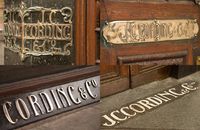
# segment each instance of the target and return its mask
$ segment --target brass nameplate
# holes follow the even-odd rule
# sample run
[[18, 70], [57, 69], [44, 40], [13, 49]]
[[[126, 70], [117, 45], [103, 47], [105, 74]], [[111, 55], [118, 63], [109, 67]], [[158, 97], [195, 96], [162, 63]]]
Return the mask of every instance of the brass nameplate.
[[199, 67], [200, 63], [200, 56], [197, 56], [196, 65], [198, 65]]
[[154, 42], [161, 41], [176, 40], [191, 39], [197, 36], [197, 35], [199, 31], [199, 27], [196, 18], [195, 20], [191, 19], [183, 19], [181, 20], [142, 20], [122, 21], [117, 21], [109, 22], [102, 30], [102, 34], [104, 39], [107, 43], [116, 44], [124, 44], [137, 43]]
[[8, 8], [4, 10], [4, 28], [5, 44], [7, 48], [11, 50], [20, 54], [22, 61], [29, 55], [37, 56], [46, 55], [56, 55], [69, 56], [71, 53], [70, 49], [73, 44], [73, 34], [72, 36], [73, 29], [72, 18], [73, 14], [73, 10], [69, 7], [64, 7], [60, 9], [48, 8], [36, 6], [27, 8], [25, 3], [22, 1], [18, 8], [12, 5]]
[[13, 129], [38, 120], [55, 115], [56, 114], [68, 111], [86, 105], [97, 102], [100, 100], [100, 76], [97, 76], [93, 77], [82, 80], [61, 85], [42, 90], [40, 90], [33, 92], [17, 95], [10, 97], [1, 97], [0, 102], [0, 130], [2, 130]]

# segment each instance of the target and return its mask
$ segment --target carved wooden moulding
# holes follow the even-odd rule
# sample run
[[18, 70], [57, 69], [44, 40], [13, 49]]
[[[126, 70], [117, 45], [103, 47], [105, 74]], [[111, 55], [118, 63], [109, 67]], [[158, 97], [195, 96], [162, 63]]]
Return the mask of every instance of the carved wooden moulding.
[[173, 20], [141, 20], [121, 21], [115, 21], [107, 23], [103, 28], [102, 31], [103, 38], [106, 43], [117, 44], [122, 44], [141, 43], [152, 42], [178, 40], [192, 39], [196, 37], [198, 34], [199, 30], [199, 26], [196, 19], [177, 19]]
[[51, 56], [62, 56], [69, 57], [72, 55], [74, 47], [73, 38], [73, 8], [74, 4], [73, 0], [64, 0], [58, 2], [54, 0], [50, 0], [49, 2], [45, 1], [38, 1], [38, 2], [30, 0], [25, 1], [21, 1], [17, 0], [15, 1], [9, 0], [5, 0], [4, 21], [4, 28], [5, 44], [6, 48], [14, 52], [19, 53], [21, 61], [25, 61], [27, 57], [34, 56], [34, 57]]

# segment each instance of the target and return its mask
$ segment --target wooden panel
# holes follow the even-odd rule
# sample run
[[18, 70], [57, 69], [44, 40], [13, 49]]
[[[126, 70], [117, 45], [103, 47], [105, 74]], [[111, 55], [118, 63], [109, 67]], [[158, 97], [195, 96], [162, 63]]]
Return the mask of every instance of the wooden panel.
[[95, 65], [100, 58], [99, 53], [98, 39], [99, 33], [95, 31], [97, 30], [95, 29], [99, 27], [99, 22], [98, 20], [100, 16], [99, 15], [99, 1], [97, 0], [81, 0], [83, 1], [77, 0], [78, 5], [76, 10], [77, 26], [76, 26], [79, 31], [76, 32], [76, 36], [77, 46], [76, 45], [77, 51], [76, 56], [77, 60], [77, 64], [80, 65], [86, 64], [89, 65]]
[[4, 4], [4, 0], [0, 0], [0, 30], [3, 30], [3, 14]]
[[59, 66], [22, 66], [18, 65], [20, 66], [0, 66], [0, 84], [2, 84], [24, 80], [41, 76], [52, 74], [56, 73], [63, 72], [77, 68], [83, 68], [81, 67], [77, 67]]
[[155, 65], [151, 66], [138, 66], [134, 65], [136, 66], [131, 66], [131, 87], [134, 88], [139, 86], [142, 85], [155, 81], [164, 79], [170, 76], [171, 66], [159, 66]]
[[[194, 1], [182, 2], [175, 1], [171, 2], [163, 1], [153, 1], [155, 2], [147, 1], [139, 1], [141, 2], [136, 1], [124, 0], [126, 1], [119, 0], [115, 1], [111, 0], [104, 0], [105, 2], [101, 4], [101, 22], [102, 24], [105, 20], [109, 21], [122, 20], [135, 20], [162, 19], [160, 20], [169, 19], [197, 19], [199, 24], [200, 18], [200, 10], [198, 6], [194, 4]], [[101, 62], [104, 64], [110, 64], [112, 65], [119, 64], [120, 60], [121, 59], [137, 55], [147, 55], [152, 54], [150, 55], [158, 54], [157, 59], [157, 64], [170, 64], [171, 60], [173, 62], [171, 64], [189, 64], [187, 65], [193, 64], [193, 44], [199, 42], [199, 33], [197, 38], [190, 40], [170, 41], [150, 43], [143, 44], [129, 45], [119, 45], [110, 47], [106, 47], [101, 43]], [[184, 62], [178, 62], [180, 59], [177, 59], [178, 53], [176, 56], [176, 52], [187, 52], [187, 55], [180, 57]], [[174, 52], [175, 56], [165, 58], [166, 59], [168, 58], [169, 61], [165, 62], [162, 61], [162, 55], [169, 54], [173, 54]], [[154, 63], [152, 59], [147, 59], [143, 58], [143, 64], [147, 61]], [[128, 64], [138, 63], [130, 60]]]
[[86, 34], [85, 29], [86, 31], [86, 24], [85, 26], [86, 20], [86, 0], [76, 0], [76, 12], [75, 27], [77, 31], [75, 33], [76, 50], [76, 64], [79, 65], [85, 65], [86, 63]]
[[87, 0], [87, 64], [92, 65], [92, 64], [96, 64], [97, 45], [96, 41], [97, 41], [96, 31], [95, 33], [97, 18], [96, 20], [97, 12], [96, 8], [97, 6], [97, 1], [95, 0]]
[[[79, 80], [90, 77], [99, 75], [99, 66], [95, 66], [85, 67], [67, 69], [61, 67], [60, 69], [51, 67], [49, 69], [48, 66], [45, 70], [45, 67], [27, 67], [19, 66], [9, 67], [5, 66], [1, 68], [0, 79], [1, 79], [1, 83], [5, 83], [4, 84], [0, 84], [0, 96], [6, 96], [29, 92], [47, 88], [71, 82], [75, 80]], [[10, 78], [8, 77], [11, 76]]]
[[112, 66], [101, 64], [100, 70], [101, 76], [101, 97], [109, 96], [126, 90], [130, 88], [129, 79], [129, 66]]
[[4, 51], [3, 40], [3, 36], [2, 32], [3, 28], [3, 14], [4, 4], [4, 0], [0, 0], [0, 65], [3, 65], [4, 63]]
[[[157, 19], [179, 19], [186, 18], [184, 19], [190, 18], [194, 18], [192, 19], [198, 18], [199, 20], [198, 16], [200, 15], [198, 12], [199, 10], [198, 5], [195, 5], [193, 1], [185, 3], [173, 2], [169, 2], [163, 1], [165, 2], [160, 1], [152, 2], [133, 2], [129, 0], [123, 1], [125, 0], [119, 0], [115, 1], [111, 0], [104, 0], [106, 5], [105, 4], [105, 8], [103, 4], [102, 5], [101, 20], [108, 18], [109, 21], [120, 20], [130, 20], [135, 19], [139, 20], [150, 19], [154, 18]], [[106, 14], [105, 9], [106, 7], [107, 12]], [[173, 7], [173, 11], [172, 9]]]
[[[140, 55], [157, 54], [161, 54], [165, 55], [167, 53], [184, 52], [185, 50], [188, 54], [187, 56], [181, 57], [181, 58], [185, 59], [184, 64], [189, 64], [187, 65], [193, 64], [192, 44], [184, 44], [180, 45], [180, 44], [169, 45], [170, 43], [168, 45], [166, 44], [147, 45], [143, 46], [134, 46], [133, 48], [129, 46], [119, 47], [121, 48], [107, 48], [101, 47], [101, 63], [103, 64], [107, 64], [114, 65], [119, 63], [118, 58], [121, 57], [131, 56]], [[162, 60], [162, 55], [157, 57], [157, 60]], [[174, 58], [173, 56], [174, 60], [177, 57], [176, 54]], [[171, 59], [172, 57], [168, 57], [168, 59]], [[159, 64], [164, 64], [161, 62], [159, 62]], [[143, 64], [142, 61], [139, 63]], [[143, 61], [144, 63], [146, 62], [144, 61]], [[144, 59], [146, 58], [141, 58]], [[149, 61], [151, 61], [150, 59]], [[129, 64], [131, 64], [130, 62]], [[169, 62], [168, 64], [170, 64]], [[181, 64], [183, 64], [182, 62]], [[131, 48], [133, 49], [130, 49]]]

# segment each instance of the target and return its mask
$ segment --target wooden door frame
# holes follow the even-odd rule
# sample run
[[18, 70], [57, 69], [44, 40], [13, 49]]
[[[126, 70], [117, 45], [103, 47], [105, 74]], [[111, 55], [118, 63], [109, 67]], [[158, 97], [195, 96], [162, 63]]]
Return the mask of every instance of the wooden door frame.
[[111, 67], [115, 67], [116, 69], [115, 71], [109, 72], [104, 72], [105, 68], [110, 68], [108, 67], [104, 64], [103, 66], [101, 63], [100, 67], [101, 79], [101, 97], [104, 97], [112, 95], [126, 90], [130, 88], [129, 67], [130, 66], [109, 66]]
[[99, 0], [76, 0], [75, 3], [75, 31], [76, 29], [75, 36], [75, 40], [76, 46], [75, 44], [76, 52], [76, 65], [95, 65], [96, 63], [97, 51], [100, 51], [98, 50], [97, 49], [97, 35], [96, 31], [97, 25], [97, 16], [98, 18], [97, 9], [97, 1]]
[[76, 61], [76, 65], [85, 65], [86, 63], [86, 50], [85, 52], [86, 46], [86, 24], [85, 26], [86, 22], [86, 0], [75, 0], [75, 35], [74, 33], [75, 37], [75, 51], [76, 57], [75, 55]]
[[[96, 63], [97, 51], [100, 51], [98, 50], [97, 49], [97, 36], [96, 31], [97, 21], [96, 17], [101, 17], [97, 15], [97, 1], [99, 0], [75, 0], [74, 5], [75, 3], [74, 18], [74, 35], [75, 55], [75, 64], [78, 65], [95, 65]], [[0, 22], [0, 30], [3, 29], [3, 20], [1, 24]], [[2, 8], [4, 7], [0, 8], [0, 9], [4, 9]]]
[[[38, 90], [40, 90], [56, 86], [72, 82], [99, 75], [99, 66], [91, 66], [87, 67], [83, 66], [79, 68], [79, 67], [67, 70], [64, 70], [64, 66], [59, 69], [59, 67], [54, 69], [53, 68], [52, 66], [38, 66], [34, 67], [28, 66], [24, 68], [23, 66], [2, 66], [1, 71], [1, 75], [0, 76], [2, 81], [1, 82], [5, 81], [5, 83], [1, 84], [0, 85], [0, 97], [7, 96], [15, 95], [25, 93], [32, 92]], [[59, 70], [59, 72], [48, 74], [46, 73], [49, 73], [49, 69], [54, 70]], [[13, 75], [10, 80], [6, 78], [12, 75]], [[13, 76], [17, 74], [17, 75], [22, 75], [18, 77]], [[30, 78], [25, 79], [26, 76]], [[42, 76], [39, 76], [41, 73], [42, 72]], [[6, 76], [3, 75], [5, 74]]]

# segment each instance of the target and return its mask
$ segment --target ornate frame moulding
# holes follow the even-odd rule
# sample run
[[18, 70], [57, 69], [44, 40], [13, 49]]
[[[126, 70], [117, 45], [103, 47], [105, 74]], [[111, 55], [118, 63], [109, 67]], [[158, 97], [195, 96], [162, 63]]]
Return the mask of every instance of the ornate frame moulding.
[[197, 22], [197, 19], [176, 19], [174, 20], [140, 20], [120, 21], [116, 21], [108, 22], [102, 29], [102, 35], [105, 42], [117, 45], [131, 44], [136, 43], [157, 42], [162, 41], [166, 41], [183, 40], [196, 38], [199, 32], [199, 26]]
[[[70, 49], [73, 45], [73, 22], [72, 24], [73, 10], [69, 7], [64, 7], [60, 9], [47, 8], [36, 6], [27, 8], [26, 4], [22, 1], [18, 8], [12, 5], [4, 10], [4, 28], [5, 44], [8, 49], [19, 53], [22, 61], [27, 57], [31, 55], [35, 56], [48, 55], [57, 55], [68, 56], [72, 54]], [[35, 15], [36, 16], [34, 19], [31, 17]]]

